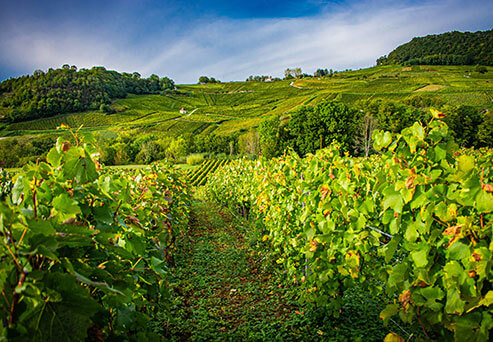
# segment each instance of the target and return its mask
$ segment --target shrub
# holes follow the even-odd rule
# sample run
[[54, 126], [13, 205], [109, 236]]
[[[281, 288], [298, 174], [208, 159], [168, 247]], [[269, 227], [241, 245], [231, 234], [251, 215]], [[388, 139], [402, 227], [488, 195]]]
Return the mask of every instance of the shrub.
[[202, 154], [192, 154], [188, 156], [187, 155], [186, 162], [189, 165], [194, 165], [201, 164], [204, 160], [204, 155]]

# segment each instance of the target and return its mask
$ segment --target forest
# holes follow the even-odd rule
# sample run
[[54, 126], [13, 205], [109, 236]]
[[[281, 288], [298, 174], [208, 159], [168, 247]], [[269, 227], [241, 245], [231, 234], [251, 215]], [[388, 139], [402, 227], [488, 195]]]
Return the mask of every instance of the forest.
[[460, 32], [456, 31], [435, 35], [414, 38], [409, 42], [398, 47], [387, 55], [380, 57], [377, 61], [378, 65], [394, 64], [411, 65], [493, 65], [493, 30], [488, 31], [468, 32]]

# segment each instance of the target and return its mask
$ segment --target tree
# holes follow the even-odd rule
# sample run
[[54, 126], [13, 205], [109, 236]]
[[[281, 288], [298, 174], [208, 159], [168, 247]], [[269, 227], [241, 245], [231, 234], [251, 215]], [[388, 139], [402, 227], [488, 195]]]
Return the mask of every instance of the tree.
[[388, 62], [387, 55], [386, 57], [385, 55], [380, 57], [376, 60], [376, 64], [379, 65], [386, 65]]
[[201, 84], [205, 84], [209, 82], [209, 78], [206, 76], [200, 76], [199, 79], [198, 83]]
[[257, 155], [260, 151], [260, 146], [259, 135], [257, 131], [255, 131], [252, 127], [248, 132], [238, 138], [239, 151], [247, 154]]
[[280, 119], [277, 115], [275, 117], [263, 120], [259, 125], [258, 134], [260, 143], [260, 147], [262, 155], [267, 158], [272, 158], [279, 154], [279, 139]]
[[483, 147], [493, 147], [493, 113], [487, 110], [484, 114], [483, 119], [483, 123], [479, 126], [477, 135], [478, 145], [476, 146]]
[[171, 141], [167, 150], [167, 156], [172, 159], [175, 160], [186, 155], [186, 143], [184, 139], [180, 137]]
[[359, 134], [356, 139], [356, 147], [361, 150], [365, 157], [368, 157], [371, 150], [372, 149], [373, 139], [372, 140], [374, 130], [377, 128], [377, 122], [375, 118], [370, 114], [366, 113], [363, 117], [358, 127], [359, 131]]
[[317, 69], [314, 74], [315, 77], [322, 77], [328, 75], [329, 75], [329, 71], [326, 69]]
[[292, 147], [299, 155], [305, 155], [308, 153], [313, 153], [320, 148], [326, 147], [334, 141], [339, 141], [342, 151], [353, 151], [357, 129], [357, 121], [358, 113], [354, 110], [342, 103], [331, 101], [326, 101], [314, 107], [309, 106], [305, 106], [299, 109], [291, 118], [287, 124], [288, 135], [282, 139], [287, 139], [284, 145]]
[[460, 105], [452, 108], [445, 108], [444, 111], [447, 114], [444, 120], [452, 131], [452, 134], [458, 144], [467, 147], [477, 146], [478, 143], [477, 138], [479, 126], [483, 124], [483, 120], [478, 110], [472, 106], [464, 105]]
[[285, 79], [300, 78], [302, 75], [302, 69], [298, 67], [293, 69], [287, 68], [285, 71]]

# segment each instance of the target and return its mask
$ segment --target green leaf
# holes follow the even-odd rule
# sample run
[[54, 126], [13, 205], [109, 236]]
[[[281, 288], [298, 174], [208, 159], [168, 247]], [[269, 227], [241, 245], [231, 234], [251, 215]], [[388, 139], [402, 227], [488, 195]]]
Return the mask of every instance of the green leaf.
[[55, 234], [55, 230], [50, 222], [43, 220], [36, 219], [28, 221], [28, 226], [31, 231], [36, 234], [41, 234], [47, 236]]
[[412, 131], [413, 135], [421, 141], [425, 140], [424, 139], [424, 132], [423, 128], [419, 122], [415, 122], [412, 127]]
[[390, 241], [383, 249], [385, 260], [386, 263], [390, 263], [391, 260], [394, 254], [398, 247], [401, 240], [401, 236], [395, 235]]
[[464, 261], [469, 259], [471, 254], [469, 248], [469, 246], [459, 241], [454, 243], [450, 246], [448, 250], [449, 258], [455, 260], [460, 260], [458, 261], [464, 260]]
[[23, 175], [19, 176], [13, 187], [11, 191], [12, 198], [12, 202], [15, 204], [19, 204], [22, 201], [21, 196], [23, 193], [24, 189], [23, 180]]
[[429, 287], [422, 288], [420, 291], [421, 295], [428, 301], [424, 305], [435, 311], [440, 311], [443, 306], [443, 304], [436, 302], [444, 298], [445, 294], [441, 288], [437, 286], [431, 287], [433, 286], [429, 286]]
[[447, 291], [447, 301], [445, 307], [445, 309], [446, 313], [451, 314], [457, 314], [461, 315], [464, 310], [465, 302], [460, 298], [460, 294], [457, 288], [455, 287], [449, 287]]
[[445, 158], [447, 153], [445, 145], [441, 143], [434, 147], [435, 156], [435, 161], [439, 161]]
[[79, 206], [78, 206], [76, 201], [70, 198], [66, 193], [63, 193], [53, 199], [53, 207], [59, 212], [68, 215], [68, 216], [77, 214], [81, 212]]
[[460, 182], [465, 180], [474, 168], [474, 158], [471, 156], [464, 154], [457, 158], [457, 166], [456, 173], [452, 175], [451, 174], [451, 179]]
[[433, 211], [437, 217], [441, 219], [443, 221], [448, 221], [448, 217], [447, 206], [444, 202], [440, 202], [439, 204], [435, 206]]
[[57, 167], [61, 164], [60, 163], [62, 156], [57, 150], [56, 148], [52, 148], [47, 155], [47, 162], [56, 168]]
[[493, 212], [493, 194], [488, 193], [484, 190], [480, 190], [476, 196], [475, 201], [475, 206], [477, 210], [481, 213], [488, 213]]
[[313, 238], [315, 234], [315, 227], [311, 224], [307, 224], [307, 229], [305, 231], [306, 236], [308, 240], [314, 239]]
[[408, 268], [406, 263], [401, 263], [392, 267], [392, 269], [388, 280], [388, 284], [391, 286], [395, 286], [400, 283], [404, 281], [406, 279], [406, 275]]
[[424, 267], [428, 265], [428, 261], [429, 245], [422, 244], [419, 249], [415, 250], [414, 250], [410, 253], [413, 260], [415, 264], [418, 268]]
[[44, 280], [45, 286], [56, 291], [62, 295], [62, 304], [72, 311], [90, 317], [100, 310], [100, 306], [89, 294], [87, 290], [76, 283], [76, 278], [68, 274], [57, 272], [50, 272], [45, 275]]
[[393, 209], [395, 212], [400, 213], [402, 212], [403, 204], [403, 200], [402, 196], [399, 192], [394, 190], [394, 186], [392, 185], [386, 188], [383, 193], [384, 195], [384, 208], [382, 209], [387, 210], [385, 209], [389, 208]]
[[385, 325], [387, 325], [390, 318], [398, 313], [399, 309], [399, 304], [389, 304], [381, 311], [380, 315], [380, 319], [382, 319], [383, 320]]
[[411, 242], [415, 242], [419, 235], [417, 229], [415, 222], [413, 222], [415, 221], [408, 223], [406, 231], [404, 236], [407, 241]]
[[376, 130], [373, 135], [374, 147], [376, 150], [380, 150], [388, 146], [389, 146], [392, 141], [392, 136], [390, 132], [385, 132], [378, 130]]

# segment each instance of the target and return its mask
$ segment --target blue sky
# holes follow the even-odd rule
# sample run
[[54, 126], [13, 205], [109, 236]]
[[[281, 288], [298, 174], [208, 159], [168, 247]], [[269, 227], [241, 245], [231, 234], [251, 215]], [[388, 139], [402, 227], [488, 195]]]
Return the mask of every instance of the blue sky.
[[312, 73], [319, 67], [337, 70], [362, 68], [374, 65], [377, 58], [415, 37], [454, 30], [471, 31], [492, 29], [493, 19], [493, 1], [487, 0], [468, 1], [448, 0], [420, 1], [364, 0], [294, 0], [272, 1], [193, 0], [183, 1], [124, 0], [48, 1], [0, 0], [0, 80], [67, 64], [88, 68], [98, 64], [117, 71], [140, 72], [144, 77], [153, 73], [170, 77], [178, 83], [195, 83], [200, 75], [212, 76], [224, 81], [243, 80], [250, 75], [262, 74], [280, 76], [287, 67], [301, 67], [304, 72]]

